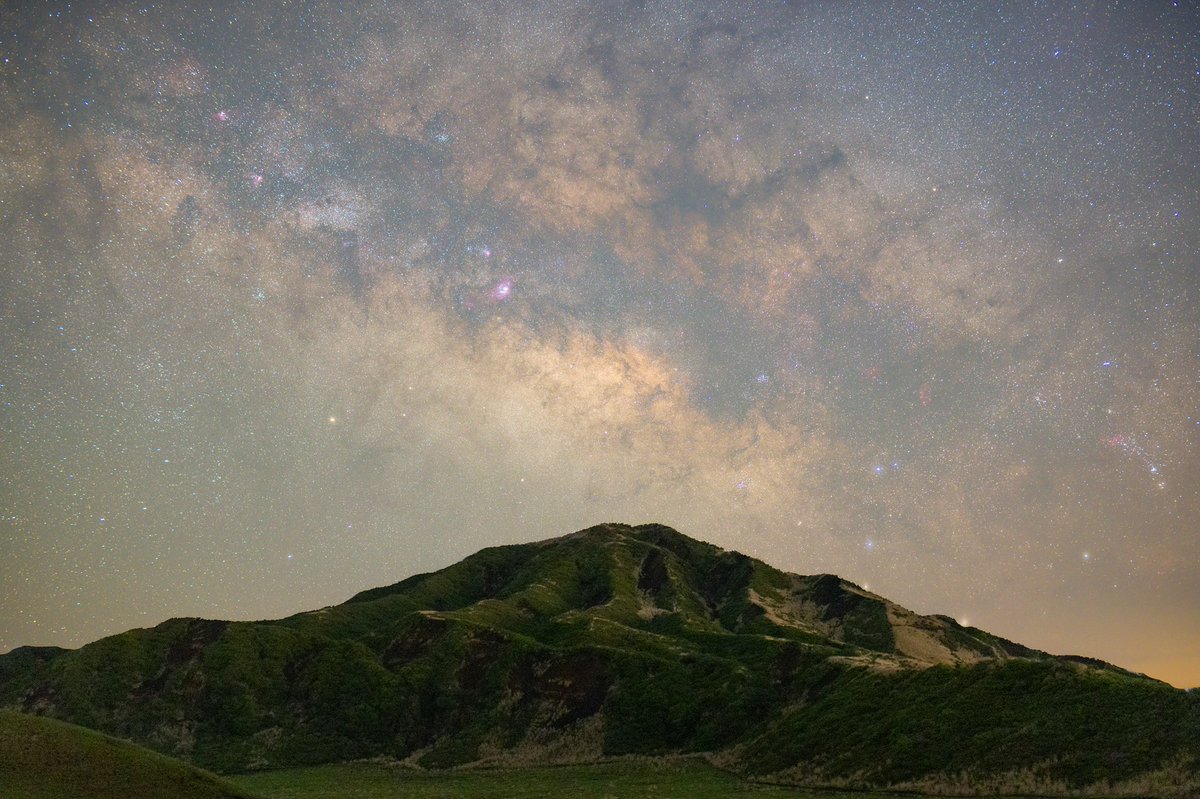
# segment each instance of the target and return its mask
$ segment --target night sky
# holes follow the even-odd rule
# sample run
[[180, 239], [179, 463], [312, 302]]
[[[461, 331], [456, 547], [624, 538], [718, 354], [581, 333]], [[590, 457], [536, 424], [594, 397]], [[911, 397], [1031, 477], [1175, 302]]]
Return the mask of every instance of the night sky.
[[270, 618], [340, 602], [360, 590], [446, 566], [485, 546], [545, 539], [605, 521], [656, 522], [801, 574], [833, 572], [922, 613], [942, 613], [1042, 650], [1096, 656], [1184, 687], [1200, 685], [1200, 14], [1197, 3], [438, 3], [223, 3], [195, 12], [174, 4], [4, 4], [0, 27], [0, 652], [26, 643], [71, 646], [175, 616]]

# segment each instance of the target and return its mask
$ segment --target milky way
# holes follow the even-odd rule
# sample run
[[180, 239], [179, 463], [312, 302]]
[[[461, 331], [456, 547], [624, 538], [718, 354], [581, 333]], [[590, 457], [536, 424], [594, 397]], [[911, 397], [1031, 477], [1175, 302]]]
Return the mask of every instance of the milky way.
[[799, 573], [835, 572], [920, 612], [940, 612], [1041, 649], [1097, 656], [1184, 686], [1200, 684], [1200, 20], [1194, 4], [925, 4], [313, 3], [302, 7], [264, 2], [196, 11], [142, 4], [20, 4], [0, 10], [0, 652], [22, 644], [74, 645], [173, 616], [266, 618], [335, 603], [360, 590], [444, 566], [484, 546], [544, 539], [604, 521], [657, 522]]

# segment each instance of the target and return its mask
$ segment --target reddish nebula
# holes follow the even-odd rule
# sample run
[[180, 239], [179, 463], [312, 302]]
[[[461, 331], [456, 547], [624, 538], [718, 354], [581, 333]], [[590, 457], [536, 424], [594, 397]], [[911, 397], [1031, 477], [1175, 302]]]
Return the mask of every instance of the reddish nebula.
[[932, 387], [930, 383], [926, 382], [920, 386], [918, 393], [919, 402], [924, 407], [928, 407], [932, 401]]
[[513, 281], [510, 279], [504, 279], [495, 284], [488, 293], [489, 300], [496, 302], [502, 302], [508, 299], [511, 295], [513, 288]]

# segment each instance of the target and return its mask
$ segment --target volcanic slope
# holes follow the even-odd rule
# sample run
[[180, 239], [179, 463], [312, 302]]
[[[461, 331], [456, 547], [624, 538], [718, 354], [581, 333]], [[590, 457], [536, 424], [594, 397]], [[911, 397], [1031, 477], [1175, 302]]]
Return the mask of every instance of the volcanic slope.
[[0, 657], [0, 706], [52, 716], [128, 738], [219, 772], [379, 757], [406, 758], [424, 767], [590, 761], [630, 754], [708, 753], [713, 762], [745, 776], [798, 784], [949, 792], [1185, 794], [1200, 788], [1200, 697], [1091, 659], [1049, 656], [941, 616], [920, 616], [833, 575], [790, 575], [746, 556], [696, 541], [662, 525], [605, 524], [550, 541], [485, 549], [453, 566], [359, 594], [343, 604], [267, 623], [179, 619], [103, 639], [80, 649], [22, 648]]

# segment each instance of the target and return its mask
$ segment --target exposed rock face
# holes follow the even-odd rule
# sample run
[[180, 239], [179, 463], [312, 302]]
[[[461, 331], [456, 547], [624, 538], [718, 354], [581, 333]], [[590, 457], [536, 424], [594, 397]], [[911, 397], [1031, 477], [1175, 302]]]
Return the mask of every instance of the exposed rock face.
[[1052, 657], [941, 617], [918, 615], [833, 575], [796, 576], [660, 526], [607, 524], [549, 541], [488, 549], [444, 570], [363, 592], [344, 604], [275, 621], [247, 623], [178, 619], [98, 641], [77, 651], [23, 648], [0, 658], [0, 704], [85, 724], [224, 771], [386, 755], [437, 768], [471, 762], [586, 761], [613, 755], [705, 752], [740, 773], [812, 784], [960, 791], [965, 783], [1054, 793], [1083, 789], [1169, 794], [1200, 785], [1200, 698], [1094, 660]]

